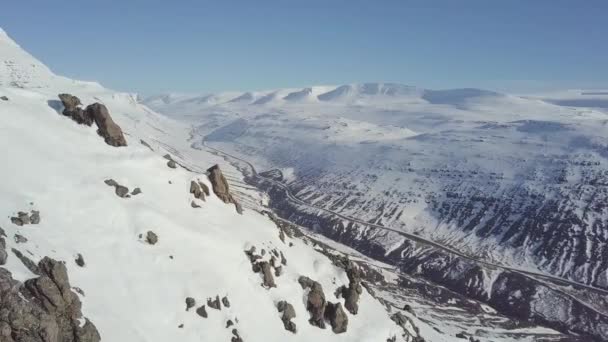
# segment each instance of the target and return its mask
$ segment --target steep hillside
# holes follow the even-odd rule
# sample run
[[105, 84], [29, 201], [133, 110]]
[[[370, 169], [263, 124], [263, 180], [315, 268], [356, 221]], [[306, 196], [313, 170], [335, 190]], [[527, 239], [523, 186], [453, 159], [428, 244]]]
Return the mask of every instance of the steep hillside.
[[[6, 68], [0, 70], [0, 110], [3, 114], [0, 130], [0, 143], [4, 148], [0, 187], [0, 206], [5, 211], [1, 222], [5, 262], [0, 269], [2, 299], [14, 301], [2, 305], [16, 313], [0, 316], [2, 341], [117, 341], [381, 341], [394, 337], [398, 340], [411, 341], [418, 337], [416, 332], [391, 320], [383, 305], [352, 279], [352, 275], [313, 248], [309, 239], [285, 236], [269, 218], [249, 209], [239, 214], [225, 196], [248, 191], [229, 189], [224, 180], [234, 178], [234, 169], [212, 154], [190, 149], [186, 139], [189, 127], [158, 115], [138, 103], [133, 95], [116, 93], [94, 84], [69, 80], [56, 76], [2, 33], [0, 39], [0, 59]], [[124, 134], [127, 146], [116, 147], [100, 136], [108, 120], [115, 122]], [[333, 295], [343, 285], [358, 291], [357, 298], [348, 298], [359, 307], [351, 314], [345, 299]], [[15, 314], [23, 310], [34, 310], [36, 317], [25, 316], [26, 324]], [[82, 302], [82, 313], [88, 320], [86, 325], [77, 308], [76, 302]], [[205, 170], [219, 163], [220, 167], [207, 176]], [[87, 329], [75, 338], [70, 330]], [[106, 107], [111, 118], [98, 116]], [[80, 125], [65, 114], [85, 120]], [[255, 199], [258, 194], [251, 191], [247, 200]], [[31, 297], [31, 304], [18, 300]]]

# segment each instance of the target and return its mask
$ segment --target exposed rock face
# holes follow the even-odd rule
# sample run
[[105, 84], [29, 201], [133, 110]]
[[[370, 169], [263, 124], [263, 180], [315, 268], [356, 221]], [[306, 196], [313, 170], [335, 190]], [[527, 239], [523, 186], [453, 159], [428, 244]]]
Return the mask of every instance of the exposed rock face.
[[2, 309], [0, 315], [0, 340], [9, 342], [16, 341], [41, 342], [100, 342], [100, 336], [95, 326], [87, 319], [81, 324], [83, 318], [81, 310], [81, 303], [77, 295], [71, 291], [66, 269], [64, 264], [46, 257], [39, 262], [37, 267], [41, 272], [40, 277], [28, 280], [23, 285], [14, 280], [10, 272], [4, 268], [0, 268], [0, 305]]
[[307, 310], [309, 311], [311, 318], [309, 319], [309, 323], [314, 326], [325, 329], [325, 324], [324, 320], [325, 316], [325, 311], [327, 304], [323, 290], [321, 284], [305, 276], [301, 276], [298, 280], [303, 289], [308, 289], [310, 290], [307, 297]]
[[[408, 340], [414, 342], [425, 342], [424, 338], [420, 337], [419, 334], [418, 329], [410, 319], [399, 312], [398, 312], [391, 316], [391, 320], [393, 320], [398, 326], [402, 328], [403, 332], [402, 336]], [[409, 331], [408, 326], [412, 327], [417, 335], [413, 337]]]
[[14, 237], [15, 244], [16, 243], [25, 243], [29, 240], [24, 236], [19, 234], [15, 234]]
[[141, 189], [138, 187], [136, 187], [131, 193], [132, 196], [134, 196], [142, 193]]
[[62, 112], [64, 116], [67, 116], [79, 124], [83, 124], [89, 126], [93, 125], [94, 118], [86, 111], [81, 108], [82, 103], [78, 97], [68, 94], [58, 94], [59, 98], [63, 104], [64, 108], [63, 112]]
[[7, 101], [10, 99], [6, 96], [0, 96], [0, 100]]
[[283, 323], [286, 330], [296, 334], [296, 324], [290, 320], [296, 317], [295, 309], [291, 304], [285, 301], [281, 301], [277, 304], [277, 308], [280, 313], [282, 313], [281, 319]]
[[341, 294], [345, 301], [345, 307], [351, 314], [356, 315], [358, 312], [358, 304], [359, 298], [362, 292], [361, 280], [361, 276], [360, 271], [355, 264], [349, 261], [346, 267], [346, 271], [349, 281], [349, 286], [347, 287], [343, 286], [341, 289]]
[[228, 183], [217, 164], [207, 170], [209, 179], [212, 185], [213, 192], [215, 193], [217, 197], [225, 203], [230, 203], [234, 204], [238, 213], [242, 215], [242, 207], [234, 198], [230, 192]]
[[155, 245], [158, 241], [158, 235], [151, 231], [148, 231], [146, 235], [146, 242], [151, 245]]
[[325, 310], [325, 317], [330, 323], [332, 327], [332, 331], [337, 334], [343, 333], [347, 331], [348, 322], [348, 318], [345, 312], [342, 307], [341, 303], [336, 304], [329, 302]]
[[18, 250], [12, 247], [12, 251], [15, 255], [32, 273], [37, 275], [41, 275], [41, 271], [39, 270], [38, 265]]
[[112, 119], [105, 105], [98, 103], [90, 104], [85, 110], [86, 114], [87, 115], [93, 118], [98, 128], [97, 133], [104, 138], [105, 142], [109, 145], [117, 147], [127, 145], [126, 140], [121, 129]]

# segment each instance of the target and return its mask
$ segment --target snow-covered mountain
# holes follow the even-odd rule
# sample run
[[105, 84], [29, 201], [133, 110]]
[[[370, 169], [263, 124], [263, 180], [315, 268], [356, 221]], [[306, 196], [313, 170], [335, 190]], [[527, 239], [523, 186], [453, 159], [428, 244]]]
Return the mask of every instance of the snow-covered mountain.
[[[251, 170], [241, 175], [243, 163], [199, 142], [206, 129], [163, 116], [139, 103], [135, 94], [118, 93], [91, 82], [74, 81], [54, 74], [0, 30], [0, 113], [0, 143], [4, 148], [0, 187], [0, 208], [6, 211], [0, 226], [0, 341], [91, 342], [100, 341], [407, 341], [411, 342], [432, 341], [586, 341], [597, 334], [558, 332], [532, 320], [503, 315], [489, 305], [378, 260], [276, 216], [266, 204], [276, 200], [276, 195], [262, 193], [243, 181], [252, 177]], [[289, 103], [299, 106], [322, 102], [317, 98], [332, 89], [317, 87], [306, 90], [288, 90], [269, 93], [224, 94], [198, 97], [184, 95], [162, 96], [150, 100], [150, 104], [192, 106], [247, 106], [255, 104]], [[342, 128], [341, 143], [350, 143], [353, 134], [364, 136], [376, 131], [374, 140], [389, 141], [418, 136], [417, 130], [340, 118], [331, 127]], [[379, 96], [389, 99], [408, 95], [415, 103], [417, 90], [386, 85], [338, 93], [332, 101], [354, 104]], [[215, 118], [214, 140], [244, 136], [250, 121], [229, 119], [230, 112], [221, 110]], [[288, 183], [299, 180], [302, 172], [294, 168], [268, 172]], [[328, 122], [313, 118], [289, 129], [305, 131]], [[288, 140], [283, 134], [277, 125], [276, 138]], [[323, 135], [309, 137], [323, 142]]]
[[[160, 103], [151, 100], [144, 103], [173, 118], [193, 125], [192, 142], [201, 149], [212, 148], [236, 162], [248, 176], [248, 181], [272, 194], [270, 204], [281, 216], [352, 247], [369, 256], [400, 267], [403, 272], [422, 277], [489, 304], [503, 312], [564, 329], [607, 337], [608, 303], [603, 299], [608, 292], [608, 212], [605, 204], [608, 200], [608, 154], [608, 113], [599, 105], [556, 101], [567, 97], [562, 94], [544, 94], [523, 97], [477, 89], [432, 90], [396, 84], [372, 83], [252, 92], [247, 101], [231, 101], [241, 96], [237, 93], [216, 94], [214, 104], [198, 102], [199, 96], [187, 96]], [[606, 93], [580, 91], [577, 96], [592, 96], [596, 104], [608, 98]]]

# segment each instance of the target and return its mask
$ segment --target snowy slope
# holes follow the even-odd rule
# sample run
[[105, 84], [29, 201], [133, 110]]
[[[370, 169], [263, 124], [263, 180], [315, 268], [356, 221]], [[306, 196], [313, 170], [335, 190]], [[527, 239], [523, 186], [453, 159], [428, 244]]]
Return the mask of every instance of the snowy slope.
[[[7, 249], [16, 248], [35, 261], [45, 256], [65, 261], [72, 285], [82, 289], [83, 313], [98, 327], [103, 341], [230, 341], [234, 327], [245, 341], [383, 341], [402, 332], [389, 318], [383, 306], [364, 290], [358, 315], [348, 314], [348, 331], [340, 334], [310, 326], [305, 305], [305, 292], [297, 282], [299, 276], [305, 275], [322, 283], [329, 301], [336, 302], [333, 290], [349, 282], [343, 270], [299, 239], [280, 240], [277, 228], [268, 218], [248, 209], [242, 216], [211, 194], [198, 210], [191, 207], [192, 196], [188, 192], [191, 180], [198, 179], [210, 186], [205, 175], [180, 168], [170, 169], [161, 155], [168, 152], [191, 170], [204, 170], [219, 162], [229, 178], [235, 171], [215, 155], [191, 149], [185, 138], [190, 127], [158, 115], [137, 102], [135, 95], [112, 92], [92, 83], [73, 81], [56, 76], [0, 31], [0, 95], [9, 98], [0, 102], [3, 119], [0, 125], [0, 144], [4, 149], [0, 188], [0, 206], [5, 212], [0, 224], [8, 236]], [[80, 125], [61, 115], [57, 99], [58, 93], [70, 93], [79, 97], [83, 103], [102, 102], [125, 133], [129, 147], [117, 148], [106, 145], [93, 128]], [[281, 276], [276, 278], [277, 288], [267, 289], [260, 286], [261, 277], [253, 272], [244, 251], [252, 246], [283, 252], [288, 262]], [[185, 297], [194, 297], [198, 307], [217, 295], [228, 297], [232, 306], [218, 311], [207, 307], [208, 319], [201, 318], [193, 310], [185, 311]], [[282, 299], [294, 305], [298, 331], [295, 335], [284, 329], [275, 305]], [[20, 226], [12, 224], [9, 217], [31, 209], [40, 211], [41, 224]], [[10, 252], [6, 266], [16, 279], [23, 281], [35, 276]], [[111, 178], [131, 189], [139, 187], [143, 193], [129, 198], [120, 198], [103, 181]], [[154, 231], [160, 239], [156, 245], [149, 245], [143, 241], [147, 231]], [[87, 263], [81, 268], [74, 261], [79, 252]], [[12, 239], [17, 233], [28, 238], [26, 243], [18, 243]], [[225, 328], [228, 318], [236, 323], [229, 329]], [[143, 138], [155, 151], [139, 144]]]

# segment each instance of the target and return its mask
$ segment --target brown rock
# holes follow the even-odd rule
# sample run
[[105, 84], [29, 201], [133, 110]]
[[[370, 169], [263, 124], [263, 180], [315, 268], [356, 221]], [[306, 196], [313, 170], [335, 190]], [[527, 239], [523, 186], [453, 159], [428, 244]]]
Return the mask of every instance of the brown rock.
[[109, 145], [117, 147], [122, 146], [126, 146], [127, 144], [121, 129], [112, 119], [105, 105], [99, 103], [95, 103], [88, 106], [85, 110], [86, 114], [93, 118], [98, 128], [98, 134], [104, 138], [105, 142]]

